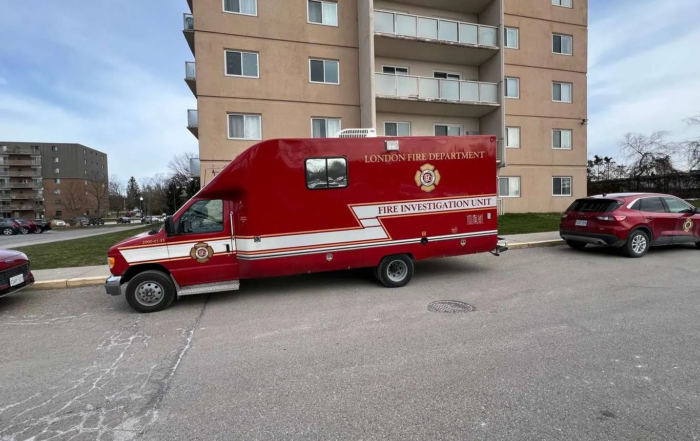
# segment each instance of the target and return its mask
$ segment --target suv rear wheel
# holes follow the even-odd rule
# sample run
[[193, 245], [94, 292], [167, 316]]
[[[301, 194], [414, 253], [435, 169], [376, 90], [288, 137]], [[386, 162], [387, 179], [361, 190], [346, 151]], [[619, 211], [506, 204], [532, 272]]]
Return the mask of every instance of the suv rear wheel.
[[14, 230], [11, 228], [4, 228], [2, 231], [3, 235], [10, 236], [14, 234]]
[[130, 306], [137, 311], [143, 313], [157, 312], [168, 308], [174, 300], [176, 295], [174, 285], [170, 277], [165, 273], [158, 271], [150, 270], [138, 274], [129, 281], [126, 292], [126, 299]]
[[575, 241], [571, 240], [566, 240], [566, 244], [573, 249], [580, 250], [585, 248], [587, 244], [584, 242]]
[[650, 240], [648, 235], [644, 231], [640, 230], [636, 230], [630, 234], [626, 243], [623, 248], [625, 255], [632, 258], [639, 258], [644, 256], [648, 252], [650, 245]]

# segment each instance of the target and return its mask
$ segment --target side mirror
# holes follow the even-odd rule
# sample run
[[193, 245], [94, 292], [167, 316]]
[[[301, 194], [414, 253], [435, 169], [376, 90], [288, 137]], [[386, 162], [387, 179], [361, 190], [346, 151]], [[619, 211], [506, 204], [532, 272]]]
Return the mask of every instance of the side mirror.
[[168, 236], [173, 236], [177, 235], [177, 233], [174, 224], [173, 218], [172, 216], [168, 216], [165, 220], [164, 225], [165, 230]]

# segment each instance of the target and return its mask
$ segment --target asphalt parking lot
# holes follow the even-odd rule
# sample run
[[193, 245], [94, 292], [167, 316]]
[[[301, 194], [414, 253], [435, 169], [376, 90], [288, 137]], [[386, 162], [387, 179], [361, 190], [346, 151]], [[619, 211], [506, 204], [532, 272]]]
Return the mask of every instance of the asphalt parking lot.
[[[583, 252], [559, 247], [506, 252], [501, 258], [484, 255], [419, 263], [414, 281], [404, 289], [388, 290], [375, 284], [365, 271], [244, 282], [240, 292], [181, 299], [165, 312], [148, 315], [135, 314], [122, 298], [107, 297], [101, 288], [19, 293], [0, 299], [0, 439], [167, 440], [393, 439], [398, 440], [455, 439], [698, 439], [700, 429], [700, 250], [691, 247], [653, 250], [643, 259], [627, 259], [602, 248]], [[428, 303], [444, 299], [468, 302], [476, 311], [453, 315], [427, 311]]]
[[5, 249], [63, 241], [102, 235], [124, 230], [139, 228], [145, 226], [139, 223], [132, 226], [109, 226], [97, 228], [95, 227], [86, 227], [82, 229], [61, 230], [59, 227], [45, 232], [41, 234], [33, 234], [6, 236], [0, 234], [0, 248]]

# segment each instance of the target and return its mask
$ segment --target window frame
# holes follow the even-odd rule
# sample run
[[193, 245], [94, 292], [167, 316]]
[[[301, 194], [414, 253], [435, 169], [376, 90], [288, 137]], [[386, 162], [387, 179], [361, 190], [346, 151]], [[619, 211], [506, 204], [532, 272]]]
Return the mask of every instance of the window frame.
[[[521, 132], [521, 127], [519, 126], [506, 126], [505, 128], [506, 132], [505, 147], [509, 149], [520, 149], [521, 147], [521, 139], [522, 141]], [[509, 141], [508, 133], [508, 129], [517, 129], [518, 133], [518, 145], [517, 147], [511, 146], [508, 145], [508, 139]]]
[[[569, 56], [573, 56], [573, 37], [572, 35], [556, 33], [552, 33], [552, 54], [559, 55]], [[571, 53], [557, 52], [554, 51], [554, 40], [556, 36], [561, 37], [568, 37], [570, 40]], [[563, 44], [561, 46], [563, 49]]]
[[[497, 192], [498, 198], [521, 198], [522, 196], [522, 186], [521, 188], [522, 181], [521, 176], [498, 176], [498, 185]], [[500, 180], [502, 179], [517, 179], [518, 183], [518, 193], [520, 193], [516, 196], [512, 196], [510, 195], [506, 196], [502, 196], [500, 193]], [[510, 184], [509, 186], [509, 191], [510, 189]]]
[[[346, 156], [334, 156], [330, 157], [308, 157], [304, 159], [304, 169], [305, 185], [307, 189], [312, 191], [329, 190], [341, 190], [348, 189], [350, 184], [349, 167], [349, 162]], [[313, 188], [309, 187], [308, 174], [308, 161], [313, 160], [321, 160], [321, 159], [326, 161], [326, 187], [318, 188]], [[343, 187], [332, 187], [328, 186], [328, 160], [332, 159], [343, 159], [345, 162], [345, 169], [346, 185]]]
[[[331, 59], [313, 58], [309, 58], [309, 82], [313, 84], [318, 84], [339, 86], [341, 85], [340, 76], [341, 78], [340, 71], [340, 61], [338, 60]], [[313, 61], [319, 61], [323, 62], [324, 66], [324, 82], [312, 81], [311, 63]], [[337, 63], [338, 67], [338, 83], [327, 82], [325, 81], [326, 75], [326, 62], [333, 62]]]
[[[226, 113], [227, 131], [227, 140], [250, 141], [259, 141], [263, 139], [262, 115], [260, 114], [230, 113]], [[260, 138], [234, 138], [230, 137], [231, 132], [230, 129], [230, 116], [244, 116], [244, 133], [245, 131], [245, 118], [249, 116], [254, 116], [258, 117], [260, 122], [259, 130]]]
[[[552, 83], [551, 95], [552, 93], [552, 102], [556, 103], [560, 103], [571, 104], [573, 101], [573, 83], [570, 82], [554, 81]], [[563, 85], [569, 85], [570, 87], [570, 101], [558, 101], [554, 99], [554, 88], [556, 84]], [[563, 98], [563, 94], [562, 92], [562, 96]]]
[[340, 130], [342, 131], [342, 118], [338, 117], [313, 117], [313, 115], [310, 119], [311, 131], [311, 137], [314, 139], [325, 139], [332, 138], [331, 136], [326, 136], [325, 138], [318, 137], [314, 137], [314, 132], [313, 134], [314, 127], [313, 122], [314, 124], [314, 120], [324, 120], [326, 125], [326, 131], [327, 135], [328, 135], [328, 121], [331, 120], [337, 120], [339, 123]]
[[[553, 197], [573, 197], [573, 176], [552, 176], [551, 187], [551, 192]], [[569, 179], [569, 186], [570, 192], [568, 195], [564, 194], [554, 194], [554, 189], [553, 182], [554, 184], [554, 179]], [[560, 190], [561, 192], [563, 186], [560, 185]]]
[[[381, 73], [385, 75], [398, 75], [409, 76], [410, 74], [410, 68], [406, 66], [390, 65], [382, 65], [382, 71]], [[393, 68], [394, 70], [399, 69], [405, 69], [407, 73], [399, 73], [393, 72], [395, 73], [390, 73], [384, 72], [385, 67], [386, 68]]]
[[[551, 134], [552, 132], [552, 140], [551, 144], [553, 150], [572, 150], [573, 148], [573, 130], [571, 129], [567, 129], [553, 128]], [[570, 142], [570, 144], [568, 148], [560, 147], [555, 147], [554, 142], [555, 138], [554, 134], [556, 131], [563, 132], [569, 132], [570, 134], [569, 138]], [[560, 139], [562, 139], [561, 136]]]
[[[249, 52], [241, 50], [229, 49], [224, 49], [224, 75], [227, 77], [241, 78], [260, 79], [260, 56], [258, 52]], [[241, 53], [241, 75], [229, 74], [227, 71], [227, 54], [231, 52], [232, 53]], [[244, 75], [243, 58], [243, 54], [255, 55], [257, 63], [256, 65], [257, 69], [257, 75], [255, 76]]]
[[[460, 72], [441, 70], [433, 70], [433, 79], [443, 80], [456, 81], [462, 81], [463, 79], [463, 74]], [[447, 78], [439, 78], [434, 76], [439, 73], [440, 74], [445, 74]], [[457, 79], [453, 78], [449, 78], [450, 75], [457, 76], [459, 77]]]
[[[332, 27], [339, 27], [339, 12], [338, 14], [339, 3], [338, 1], [316, 0], [306, 0], [307, 10], [307, 23], [312, 25], [316, 25]], [[322, 21], [323, 19], [323, 4], [325, 3], [332, 4], [336, 4], [336, 20], [335, 20], [337, 24], [333, 25], [332, 24], [320, 23], [310, 21], [310, 5], [311, 1], [322, 4]]]
[[566, 6], [562, 4], [562, 3], [567, 0], [552, 0], [552, 6], [561, 7], [569, 9], [572, 9], [573, 7], [573, 0], [569, 0], [571, 5], [570, 6]]
[[[515, 27], [504, 27], [504, 48], [518, 50], [519, 48], [519, 28]], [[508, 43], [508, 33], [509, 29], [511, 31], [515, 31], [516, 37], [515, 46], [509, 46]]]
[[[387, 137], [394, 137], [411, 136], [412, 130], [411, 123], [407, 121], [385, 121], [383, 122], [384, 128], [384, 136]], [[397, 135], [387, 135], [386, 132], [386, 124], [396, 124], [397, 126]], [[399, 134], [398, 125], [400, 124], [406, 124], [408, 125], [409, 133], [408, 135], [401, 135]]]
[[[441, 135], [436, 135], [435, 132], [436, 127], [441, 126], [446, 126], [448, 130], [447, 129], [448, 134], [444, 136], [464, 136], [465, 130], [464, 132], [464, 128], [462, 124], [456, 124], [438, 123], [434, 123], [433, 126], [433, 136], [443, 136]], [[453, 127], [457, 127], [461, 130], [459, 135], [449, 135], [449, 129], [450, 127], [455, 128]]]
[[251, 17], [257, 17], [258, 15], [258, 0], [254, 0], [255, 4], [255, 14], [251, 14], [240, 12], [229, 11], [225, 9], [226, 1], [222, 0], [222, 12], [224, 13], [233, 14]]
[[[504, 97], [507, 99], [520, 99], [520, 78], [518, 77], [504, 77]], [[507, 94], [508, 90], [507, 85], [507, 80], [509, 79], [516, 80], [517, 82], [517, 96], [508, 96]]]

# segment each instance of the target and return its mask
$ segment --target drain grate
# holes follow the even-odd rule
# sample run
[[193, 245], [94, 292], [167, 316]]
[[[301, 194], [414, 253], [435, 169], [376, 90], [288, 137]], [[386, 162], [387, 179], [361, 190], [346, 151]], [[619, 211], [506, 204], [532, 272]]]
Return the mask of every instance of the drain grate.
[[432, 302], [428, 306], [428, 311], [432, 312], [445, 313], [458, 313], [471, 312], [477, 309], [473, 306], [464, 302], [459, 301], [445, 300]]

